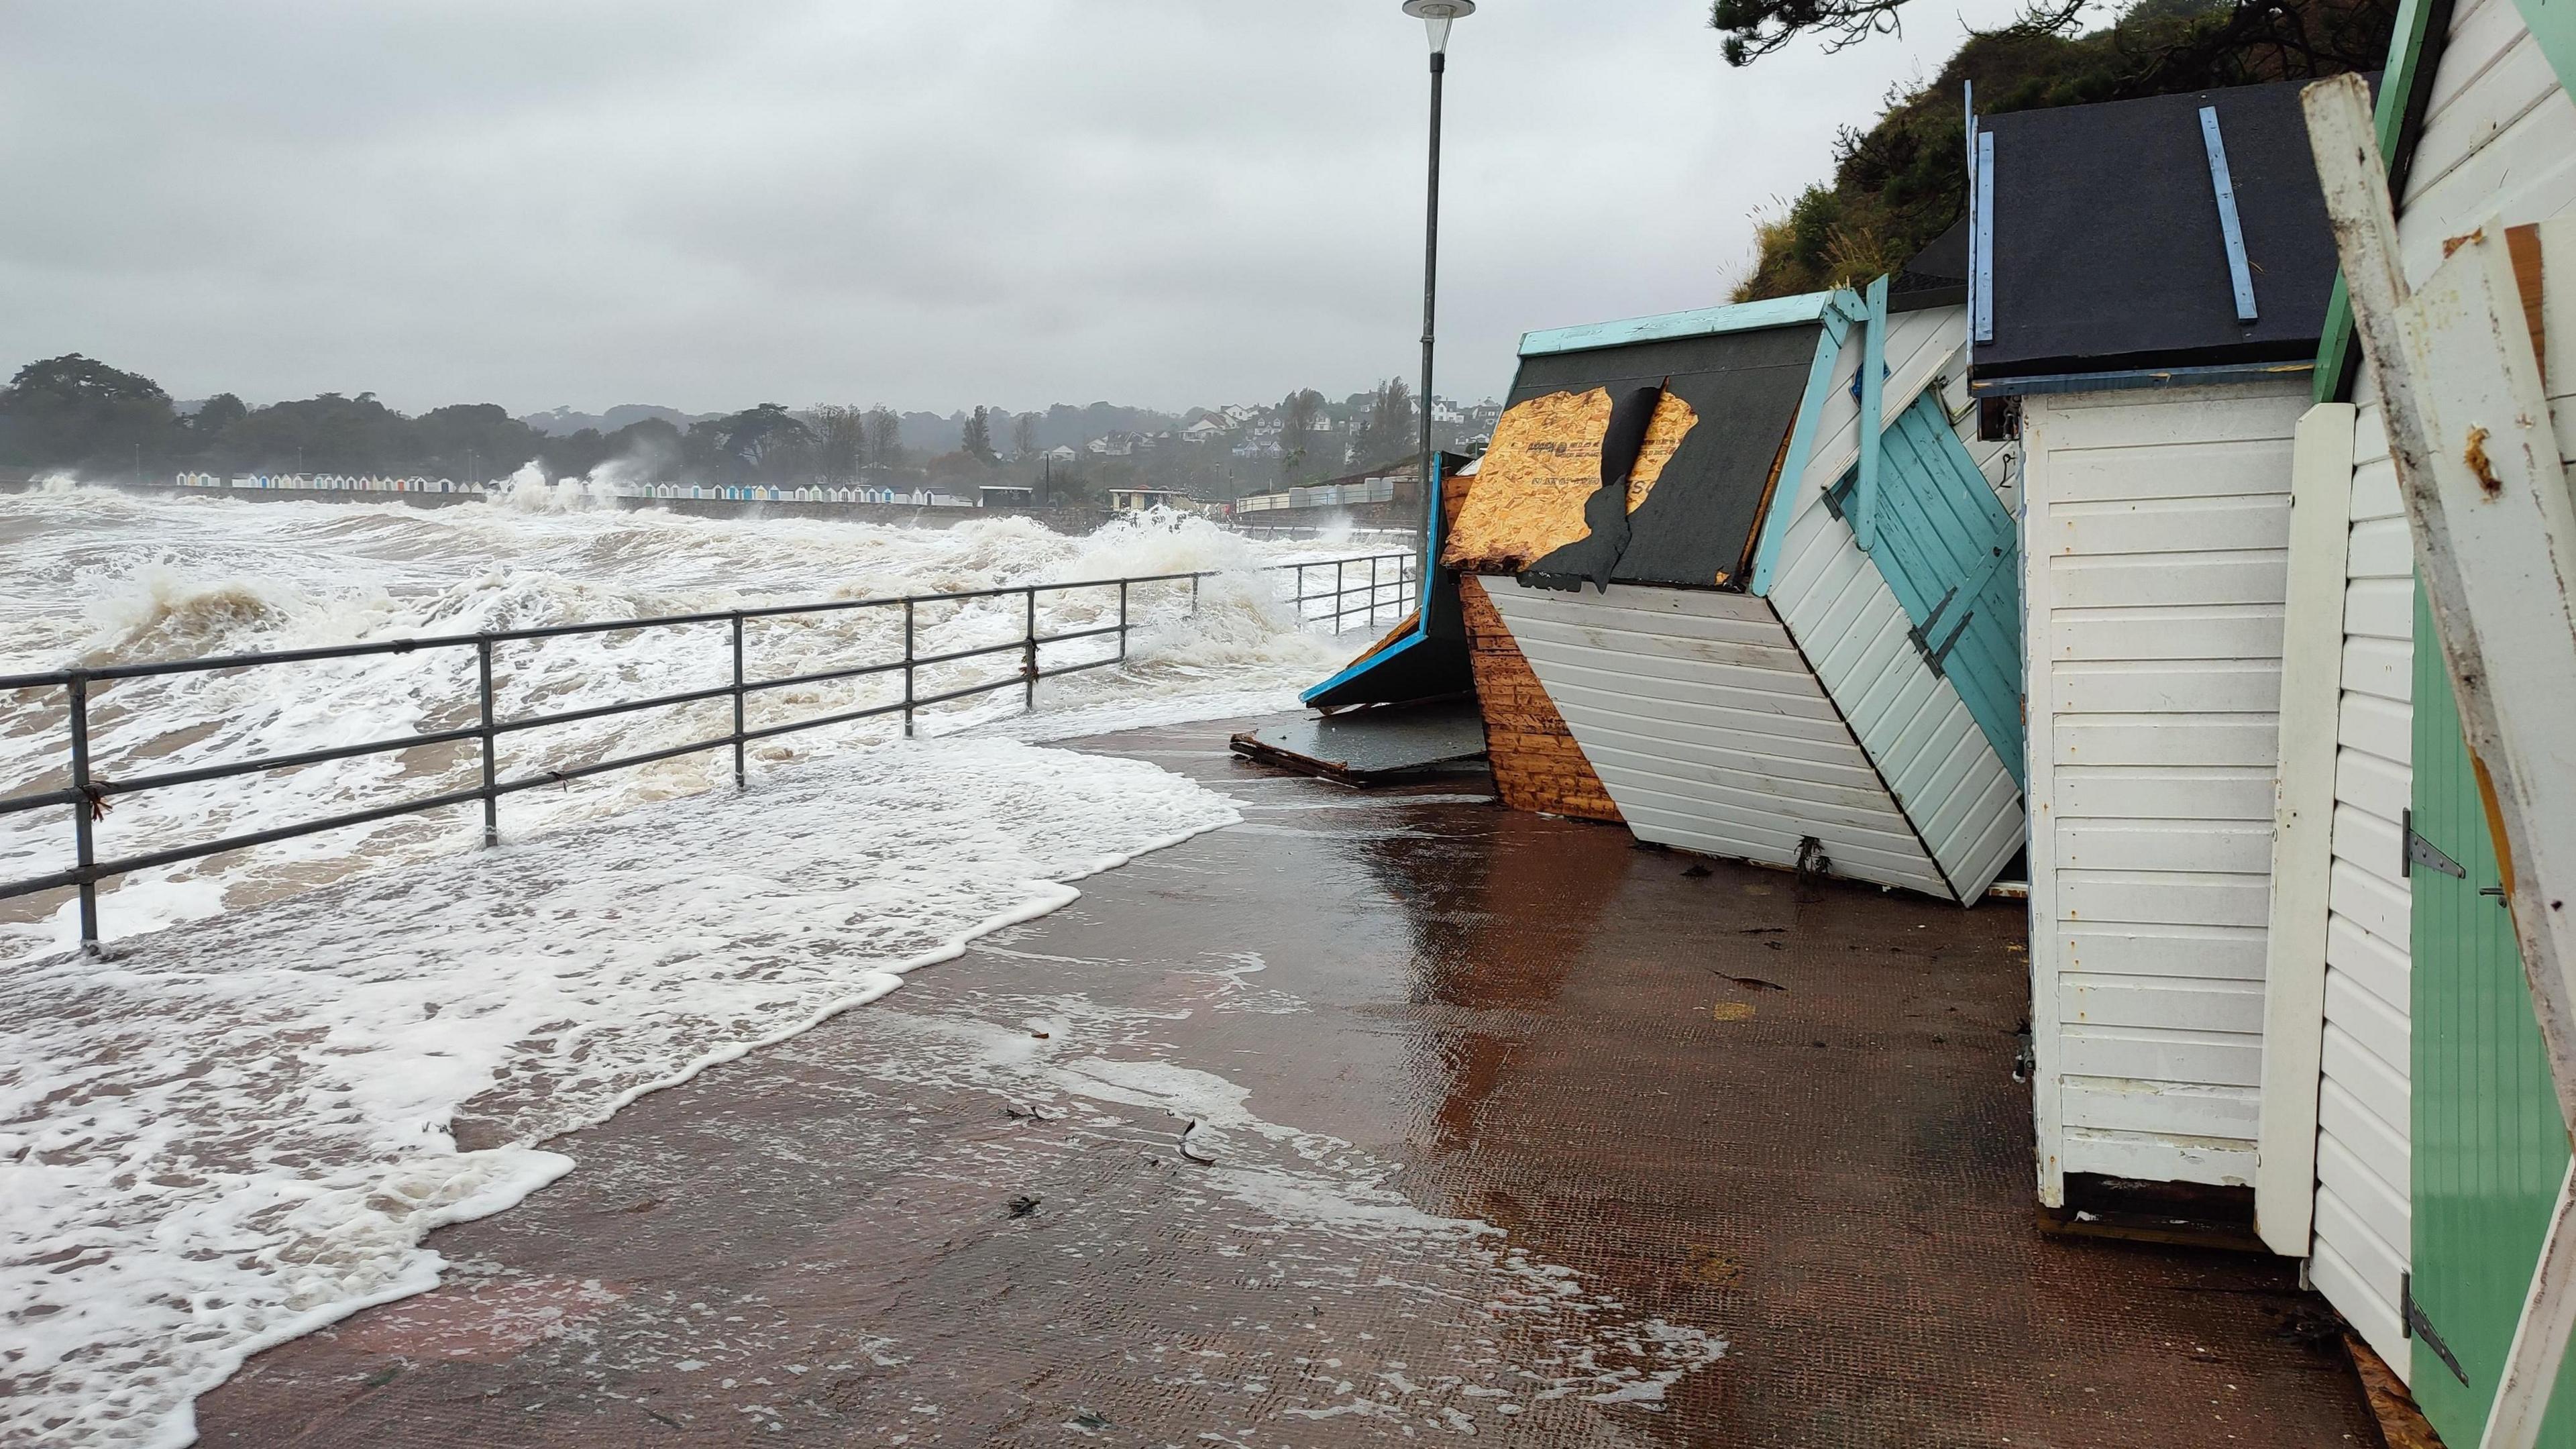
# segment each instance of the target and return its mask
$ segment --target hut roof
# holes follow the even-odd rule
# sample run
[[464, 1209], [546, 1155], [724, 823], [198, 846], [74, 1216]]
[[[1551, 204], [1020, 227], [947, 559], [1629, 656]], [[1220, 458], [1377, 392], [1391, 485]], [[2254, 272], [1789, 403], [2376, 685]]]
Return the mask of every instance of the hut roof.
[[[2083, 106], [2006, 113], [1980, 118], [1980, 128], [1994, 137], [1992, 189], [1993, 330], [1974, 350], [1978, 379], [2304, 360], [2314, 357], [2338, 263], [2293, 81]], [[2255, 320], [2241, 321], [2201, 111], [2215, 110], [2256, 306]]]

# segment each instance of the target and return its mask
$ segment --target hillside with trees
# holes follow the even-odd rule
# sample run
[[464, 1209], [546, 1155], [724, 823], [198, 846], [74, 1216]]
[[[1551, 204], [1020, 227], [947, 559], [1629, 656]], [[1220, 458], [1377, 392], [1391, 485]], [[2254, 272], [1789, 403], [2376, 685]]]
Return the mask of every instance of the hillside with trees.
[[[1174, 414], [1097, 403], [1016, 414], [986, 405], [943, 415], [832, 403], [799, 410], [773, 401], [725, 414], [690, 414], [659, 406], [625, 405], [595, 416], [562, 409], [515, 418], [496, 403], [456, 404], [408, 416], [367, 393], [336, 393], [254, 407], [228, 392], [185, 407], [154, 380], [75, 353], [26, 364], [0, 390], [0, 467], [113, 479], [163, 479], [180, 472], [498, 479], [533, 461], [552, 479], [606, 472], [620, 482], [931, 486], [970, 495], [981, 484], [1033, 486], [1047, 503], [1088, 506], [1113, 487], [1166, 488], [1217, 501], [1391, 463], [1415, 451], [1418, 414], [1408, 384], [1397, 378], [1334, 403], [1314, 388], [1294, 390], [1274, 406], [1229, 405]], [[1435, 432], [1442, 447], [1471, 446], [1499, 410], [1489, 406], [1445, 412]]]
[[[1867, 130], [1847, 126], [1836, 144], [1833, 177], [1806, 189], [1777, 214], [1757, 219], [1758, 256], [1734, 295], [1739, 302], [1859, 283], [1898, 266], [1965, 214], [1963, 83], [1973, 83], [1978, 111], [1987, 114], [2372, 70], [2385, 63], [2397, 0], [2138, 0], [2107, 26], [2085, 31], [2083, 0], [2038, 0], [2015, 24], [1998, 31], [1972, 33], [1929, 83], [1886, 97], [1884, 111]], [[1830, 53], [1897, 28], [1908, 0], [1714, 0], [1711, 15], [1729, 65], [1752, 65], [1803, 35], [1820, 38]]]

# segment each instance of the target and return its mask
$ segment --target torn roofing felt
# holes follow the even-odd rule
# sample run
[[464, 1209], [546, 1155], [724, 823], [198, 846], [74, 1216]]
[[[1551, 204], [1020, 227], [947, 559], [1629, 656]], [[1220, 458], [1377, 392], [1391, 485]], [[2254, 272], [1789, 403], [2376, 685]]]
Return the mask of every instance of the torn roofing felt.
[[[1524, 356], [1507, 411], [1443, 559], [1470, 572], [1527, 574], [1532, 582], [1572, 588], [1578, 581], [1741, 587], [1748, 553], [1800, 404], [1821, 333], [1814, 323]], [[1646, 424], [1632, 465], [1615, 469], [1603, 465], [1615, 418], [1633, 424], [1641, 413]], [[1605, 481], [1613, 471], [1625, 474], [1624, 487]]]
[[[1983, 117], [1980, 128], [1993, 136], [1992, 205], [1993, 335], [1975, 347], [1974, 374], [1984, 378], [2313, 359], [2336, 272], [2336, 257], [2294, 81]], [[2256, 304], [2256, 319], [2240, 322], [2203, 108], [2214, 109]]]

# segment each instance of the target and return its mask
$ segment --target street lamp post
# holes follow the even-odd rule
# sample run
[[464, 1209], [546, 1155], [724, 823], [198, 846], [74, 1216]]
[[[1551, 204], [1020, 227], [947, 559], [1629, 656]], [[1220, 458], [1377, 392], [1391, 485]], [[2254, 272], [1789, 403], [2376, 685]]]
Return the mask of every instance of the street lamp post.
[[[1446, 46], [1452, 22], [1476, 11], [1475, 0], [1403, 0], [1405, 14], [1424, 20], [1429, 38], [1430, 109], [1424, 279], [1421, 382], [1417, 404], [1420, 414], [1417, 477], [1428, 496], [1433, 485], [1433, 400], [1442, 105]], [[1437, 509], [1436, 497], [1429, 505]]]

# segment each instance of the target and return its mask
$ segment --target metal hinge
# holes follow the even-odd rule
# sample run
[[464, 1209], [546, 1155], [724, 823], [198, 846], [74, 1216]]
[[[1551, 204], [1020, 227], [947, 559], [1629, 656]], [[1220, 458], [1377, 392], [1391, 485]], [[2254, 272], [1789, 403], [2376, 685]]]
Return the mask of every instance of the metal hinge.
[[2411, 1273], [2401, 1274], [2401, 1331], [2405, 1337], [2421, 1339], [2465, 1387], [2471, 1386], [2469, 1377], [2453, 1352], [2434, 1329], [2411, 1293]]
[[2414, 866], [2421, 866], [2465, 881], [2467, 874], [2463, 867], [2435, 844], [2418, 833], [2412, 825], [2412, 808], [2402, 811], [2402, 826], [2404, 849], [2401, 864], [2401, 876], [2411, 878]]

